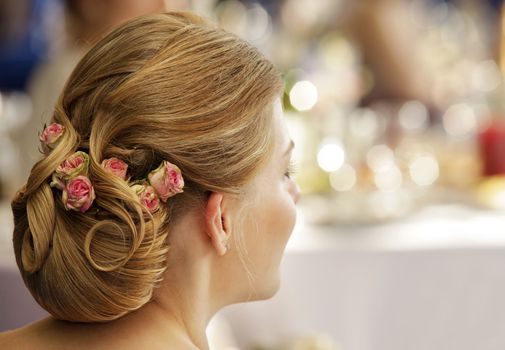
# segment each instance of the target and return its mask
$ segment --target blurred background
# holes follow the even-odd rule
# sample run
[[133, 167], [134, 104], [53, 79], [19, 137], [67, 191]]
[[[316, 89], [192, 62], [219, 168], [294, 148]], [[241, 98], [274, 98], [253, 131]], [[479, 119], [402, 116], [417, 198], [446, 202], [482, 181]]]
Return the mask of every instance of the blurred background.
[[15, 327], [45, 315], [32, 302], [17, 275], [11, 247], [12, 225], [8, 200], [25, 181], [34, 162], [39, 158], [37, 134], [51, 118], [52, 108], [71, 70], [92, 43], [117, 25], [136, 16], [173, 9], [190, 9], [210, 18], [260, 48], [280, 69], [285, 79], [284, 108], [295, 147], [296, 179], [302, 190], [298, 221], [283, 264], [282, 286], [278, 295], [270, 301], [230, 307], [220, 314], [211, 331], [215, 349], [333, 349], [337, 350], [474, 349], [505, 349], [505, 220], [505, 35], [505, 9], [501, 1], [467, 0], [249, 0], [177, 0], [2, 0], [0, 6], [0, 270], [0, 330]]

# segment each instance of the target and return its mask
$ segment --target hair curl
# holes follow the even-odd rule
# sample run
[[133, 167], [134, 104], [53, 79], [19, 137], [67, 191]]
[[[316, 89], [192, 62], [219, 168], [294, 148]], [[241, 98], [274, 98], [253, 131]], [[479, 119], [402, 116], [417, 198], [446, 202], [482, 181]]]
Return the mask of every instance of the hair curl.
[[[199, 17], [188, 13], [174, 12], [140, 18], [129, 22], [109, 34], [87, 53], [70, 76], [55, 108], [52, 121], [63, 125], [66, 129], [59, 142], [49, 154], [34, 165], [27, 182], [12, 201], [15, 225], [13, 240], [17, 263], [26, 284], [37, 302], [56, 318], [70, 321], [95, 322], [112, 320], [140, 307], [150, 300], [154, 288], [161, 279], [166, 266], [167, 236], [171, 226], [187, 206], [202, 200], [211, 190], [238, 194], [267, 157], [272, 145], [270, 104], [282, 91], [282, 81], [277, 70], [258, 50], [236, 36], [214, 27]], [[140, 179], [165, 159], [179, 166], [186, 182], [185, 192], [172, 198], [153, 216], [144, 208], [125, 182], [100, 167], [102, 159], [116, 157], [128, 162], [131, 179]], [[50, 177], [60, 163], [77, 150], [86, 151], [90, 157], [89, 176], [95, 188], [96, 198], [92, 208], [86, 213], [65, 210], [58, 193], [49, 186]]]

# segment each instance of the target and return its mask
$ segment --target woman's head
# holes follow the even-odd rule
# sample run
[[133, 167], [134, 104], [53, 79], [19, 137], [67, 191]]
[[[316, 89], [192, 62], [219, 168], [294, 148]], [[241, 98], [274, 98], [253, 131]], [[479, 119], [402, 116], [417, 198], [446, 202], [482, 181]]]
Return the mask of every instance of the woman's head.
[[[274, 143], [272, 109], [273, 100], [282, 93], [282, 82], [278, 72], [256, 49], [233, 35], [213, 27], [197, 16], [181, 13], [171, 13], [137, 19], [122, 26], [100, 41], [80, 62], [70, 77], [56, 106], [52, 121], [61, 124], [65, 131], [49, 154], [34, 165], [27, 183], [12, 202], [15, 223], [14, 244], [17, 261], [25, 282], [37, 301], [55, 317], [68, 320], [89, 322], [115, 319], [143, 305], [150, 299], [153, 289], [162, 277], [169, 248], [166, 239], [172, 225], [188, 210], [204, 203], [212, 192], [240, 194], [267, 162]], [[128, 176], [133, 180], [144, 178], [163, 161], [169, 161], [180, 168], [185, 182], [184, 193], [172, 198], [151, 216], [125, 181], [104, 170], [100, 163], [113, 157], [128, 163]], [[89, 154], [89, 178], [93, 185], [96, 197], [91, 208], [84, 213], [66, 210], [59, 192], [48, 184], [57, 166], [77, 151]]]

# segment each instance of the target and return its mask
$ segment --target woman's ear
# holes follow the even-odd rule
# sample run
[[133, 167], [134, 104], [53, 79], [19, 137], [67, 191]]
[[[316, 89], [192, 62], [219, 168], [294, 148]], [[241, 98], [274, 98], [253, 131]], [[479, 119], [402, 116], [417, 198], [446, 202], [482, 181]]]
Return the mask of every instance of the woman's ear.
[[218, 256], [222, 256], [227, 253], [228, 245], [228, 240], [230, 236], [229, 229], [225, 223], [228, 220], [225, 220], [223, 209], [223, 199], [224, 197], [222, 193], [212, 192], [208, 199], [205, 210], [205, 217], [206, 231]]

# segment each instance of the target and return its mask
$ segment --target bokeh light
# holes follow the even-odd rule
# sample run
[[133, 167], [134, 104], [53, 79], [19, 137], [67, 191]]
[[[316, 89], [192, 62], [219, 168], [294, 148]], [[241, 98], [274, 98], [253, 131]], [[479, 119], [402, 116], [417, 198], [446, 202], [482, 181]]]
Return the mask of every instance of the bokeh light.
[[379, 172], [387, 169], [395, 165], [394, 154], [392, 150], [386, 145], [375, 145], [367, 152], [366, 157], [367, 165], [375, 172]]
[[309, 81], [305, 80], [306, 81], [300, 81], [294, 84], [289, 94], [291, 104], [295, 108], [300, 111], [308, 111], [314, 107], [318, 100], [318, 91], [315, 85]]
[[271, 34], [272, 30], [272, 21], [267, 11], [259, 4], [255, 3], [247, 10], [247, 21], [248, 33], [247, 37], [251, 42], [255, 43], [259, 43], [263, 41], [268, 38]]
[[341, 168], [344, 163], [345, 159], [345, 152], [343, 147], [339, 142], [334, 141], [325, 143], [320, 149], [317, 155], [317, 160], [319, 165], [324, 171], [328, 172], [332, 172], [337, 170]]
[[471, 76], [473, 87], [477, 90], [484, 92], [488, 92], [493, 90], [497, 88], [501, 83], [501, 74], [499, 68], [494, 60], [486, 60], [478, 63], [474, 68]]
[[375, 184], [380, 191], [385, 192], [393, 192], [397, 190], [401, 187], [403, 178], [402, 174], [400, 170], [397, 166], [392, 166], [377, 172], [374, 175], [374, 180]]
[[439, 175], [439, 165], [437, 161], [433, 156], [427, 155], [417, 157], [409, 166], [409, 171], [411, 178], [413, 182], [420, 186], [427, 186], [431, 185], [438, 179]]
[[472, 133], [476, 130], [477, 126], [477, 121], [473, 109], [469, 106], [465, 104], [455, 104], [450, 107], [446, 111], [443, 116], [443, 126], [447, 133], [453, 136], [465, 136]]
[[351, 165], [347, 164], [343, 164], [339, 169], [330, 173], [330, 184], [333, 189], [339, 192], [343, 192], [351, 190], [355, 186], [357, 178], [356, 171]]
[[423, 129], [427, 126], [428, 122], [428, 111], [424, 104], [416, 100], [412, 100], [414, 101], [409, 101], [403, 104], [398, 113], [399, 121], [403, 128], [410, 130], [416, 130]]

